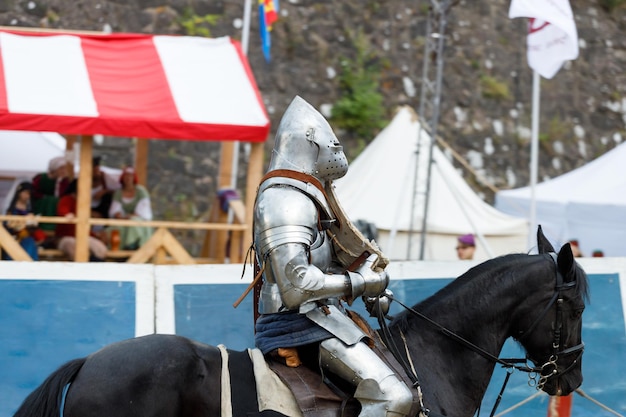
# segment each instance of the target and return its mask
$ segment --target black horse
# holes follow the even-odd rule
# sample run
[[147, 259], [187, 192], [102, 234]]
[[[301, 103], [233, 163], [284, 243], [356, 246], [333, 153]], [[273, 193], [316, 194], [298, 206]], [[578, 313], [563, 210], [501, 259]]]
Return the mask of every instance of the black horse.
[[[539, 228], [538, 235], [539, 255], [513, 254], [493, 259], [474, 267], [431, 297], [398, 315], [384, 331], [403, 352], [404, 360], [413, 364], [423, 393], [423, 405], [434, 415], [461, 417], [473, 415], [480, 405], [506, 339], [513, 336], [527, 352], [527, 362], [517, 368], [529, 371], [530, 380], [550, 395], [567, 395], [582, 384], [581, 360], [583, 345], [581, 340], [582, 318], [588, 287], [586, 274], [575, 261], [569, 243], [563, 246], [557, 256]], [[223, 393], [220, 385], [221, 357], [218, 348], [173, 335], [151, 335], [111, 344], [85, 358], [70, 361], [52, 374], [24, 400], [14, 417], [141, 417], [154, 416], [173, 417], [222, 416], [221, 407], [225, 407], [234, 416], [282, 416], [274, 411], [258, 412], [254, 377], [247, 352], [231, 352], [231, 375], [230, 404], [220, 404]]]

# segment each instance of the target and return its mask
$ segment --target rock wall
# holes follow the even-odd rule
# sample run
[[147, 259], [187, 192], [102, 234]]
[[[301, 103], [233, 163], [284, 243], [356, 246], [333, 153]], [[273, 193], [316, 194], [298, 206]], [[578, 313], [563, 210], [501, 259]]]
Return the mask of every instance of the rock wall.
[[[407, 104], [418, 110], [421, 89], [426, 11], [430, 1], [389, 0], [382, 2], [363, 0], [280, 0], [280, 18], [272, 30], [271, 62], [266, 62], [262, 54], [258, 32], [257, 2], [253, 1], [248, 57], [272, 122], [272, 135], [277, 127], [282, 113], [294, 95], [300, 95], [317, 107], [326, 111], [341, 98], [339, 79], [342, 60], [354, 62], [360, 52], [367, 51], [369, 59], [363, 64], [376, 69], [388, 121], [398, 105]], [[507, 19], [509, 0], [460, 0], [448, 12], [439, 134], [482, 176], [498, 189], [518, 187], [528, 184], [532, 73], [526, 62], [526, 19]], [[622, 142], [625, 133], [626, 107], [626, 36], [626, 8], [619, 6], [609, 12], [601, 6], [601, 0], [580, 0], [572, 3], [579, 35], [580, 57], [564, 66], [554, 78], [541, 83], [540, 161], [539, 180], [550, 178], [582, 165]], [[184, 0], [0, 0], [0, 25], [105, 31], [242, 37], [244, 1]], [[153, 140], [150, 144], [149, 182], [157, 218], [170, 219], [202, 218], [215, 198], [219, 145], [206, 143]], [[95, 152], [106, 156], [105, 163], [114, 167], [132, 163], [131, 141], [107, 137]], [[493, 201], [493, 194], [471, 171], [463, 170], [465, 178], [488, 202]], [[347, 137], [345, 145], [351, 158], [373, 137], [353, 139], [337, 128], [339, 138]], [[241, 166], [244, 171], [246, 152], [243, 148]], [[267, 142], [268, 152], [274, 142], [271, 135]]]

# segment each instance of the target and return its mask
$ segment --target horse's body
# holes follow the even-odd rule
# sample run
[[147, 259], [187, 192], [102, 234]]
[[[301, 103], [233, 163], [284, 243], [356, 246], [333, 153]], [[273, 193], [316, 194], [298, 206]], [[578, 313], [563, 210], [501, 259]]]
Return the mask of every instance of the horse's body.
[[[586, 275], [574, 261], [569, 244], [561, 249], [557, 262], [549, 255], [509, 255], [488, 261], [472, 269], [431, 297], [412, 308], [430, 319], [431, 323], [408, 311], [398, 315], [388, 327], [396, 344], [404, 349], [404, 338], [422, 390], [424, 406], [436, 414], [455, 417], [472, 416], [480, 404], [493, 372], [497, 356], [507, 338], [515, 337], [527, 351], [528, 358], [538, 367], [543, 366], [546, 375], [540, 382], [542, 389], [551, 395], [570, 393], [582, 383], [581, 364], [581, 315], [587, 290]], [[154, 416], [173, 417], [220, 416], [220, 384], [221, 358], [218, 349], [176, 336], [153, 335], [112, 344], [85, 358], [69, 362], [54, 373], [25, 400], [15, 416], [58, 417], [63, 406], [63, 417], [143, 417]], [[238, 356], [237, 366], [231, 369], [232, 416], [279, 416], [272, 412], [257, 413], [254, 377], [246, 353], [231, 353]], [[539, 252], [554, 251], [539, 232]], [[438, 326], [442, 326], [459, 336], [454, 339]], [[61, 393], [71, 380], [66, 397]], [[472, 344], [483, 350], [480, 355]], [[469, 343], [458, 342], [461, 337]]]

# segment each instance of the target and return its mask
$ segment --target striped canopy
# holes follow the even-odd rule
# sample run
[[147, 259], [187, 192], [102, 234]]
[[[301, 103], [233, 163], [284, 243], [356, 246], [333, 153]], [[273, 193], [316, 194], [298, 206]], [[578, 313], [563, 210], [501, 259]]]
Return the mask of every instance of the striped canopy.
[[238, 42], [226, 37], [213, 39], [181, 36], [154, 36], [135, 34], [97, 34], [13, 31], [0, 29], [0, 128], [6, 130], [51, 131], [66, 134], [101, 134], [113, 136], [191, 140], [263, 142], [269, 133], [269, 120], [247, 60]]

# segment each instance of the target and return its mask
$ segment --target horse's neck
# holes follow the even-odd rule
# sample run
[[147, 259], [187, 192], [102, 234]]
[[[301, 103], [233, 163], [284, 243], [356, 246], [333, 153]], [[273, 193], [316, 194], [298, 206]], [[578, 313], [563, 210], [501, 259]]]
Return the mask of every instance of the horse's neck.
[[493, 278], [478, 276], [470, 280], [458, 284], [457, 288], [439, 301], [432, 302], [428, 305], [426, 314], [436, 322], [447, 328], [451, 331], [473, 341], [477, 344], [482, 343], [481, 347], [489, 350], [492, 354], [497, 355], [509, 335], [512, 315], [523, 301], [523, 294], [527, 293], [520, 288], [525, 284], [520, 277], [508, 277], [497, 282]]
[[[495, 283], [479, 276], [472, 280], [457, 285], [453, 291], [439, 299], [433, 299], [425, 303], [422, 313], [436, 323], [497, 358], [510, 332], [510, 320], [522, 299], [519, 277], [513, 279]], [[425, 386], [424, 391], [437, 390], [436, 398], [430, 398], [431, 401], [444, 402], [442, 391], [458, 399], [445, 407], [458, 407], [465, 412], [449, 415], [467, 415], [467, 409], [478, 407], [491, 378], [496, 363], [478, 353], [472, 348], [446, 334], [436, 327], [416, 317], [411, 317], [413, 324], [410, 328], [419, 329], [409, 348], [412, 356], [419, 364], [418, 371], [420, 379], [434, 387]], [[462, 387], [471, 385], [474, 389], [464, 389], [468, 394], [464, 396], [462, 406], [458, 396], [453, 394]]]

